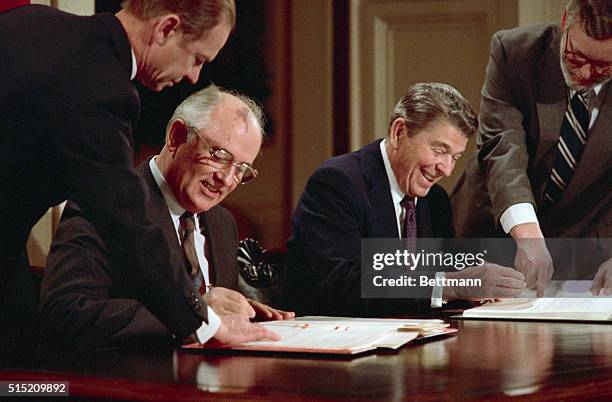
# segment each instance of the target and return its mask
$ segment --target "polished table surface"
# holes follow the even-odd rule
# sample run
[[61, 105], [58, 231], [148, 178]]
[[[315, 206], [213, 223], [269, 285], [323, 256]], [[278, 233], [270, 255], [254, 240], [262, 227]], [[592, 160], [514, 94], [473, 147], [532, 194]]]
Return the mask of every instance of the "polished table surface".
[[210, 399], [229, 400], [485, 400], [515, 399], [534, 400], [612, 400], [612, 326], [604, 324], [537, 322], [482, 321], [450, 321], [460, 331], [457, 335], [408, 345], [397, 351], [371, 353], [350, 358], [286, 354], [230, 352], [189, 353], [178, 351], [83, 352], [76, 354], [67, 353], [28, 360], [0, 370], [0, 381], [69, 380], [71, 396], [79, 398], [186, 400]]

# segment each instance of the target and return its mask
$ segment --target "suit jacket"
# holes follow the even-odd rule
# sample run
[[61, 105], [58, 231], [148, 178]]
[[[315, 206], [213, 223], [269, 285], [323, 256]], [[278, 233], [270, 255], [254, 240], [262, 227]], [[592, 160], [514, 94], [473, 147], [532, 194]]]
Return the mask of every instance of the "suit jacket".
[[[163, 231], [145, 215], [145, 185], [132, 168], [132, 129], [137, 122], [140, 110], [138, 94], [130, 79], [132, 63], [128, 38], [120, 22], [111, 13], [82, 18], [45, 6], [25, 6], [0, 14], [0, 110], [0, 200], [0, 302], [4, 311], [12, 313], [7, 322], [3, 313], [0, 324], [3, 331], [20, 325], [26, 333], [32, 332], [32, 322], [27, 319], [22, 301], [26, 298], [23, 274], [26, 270], [25, 243], [31, 228], [49, 207], [68, 199], [76, 200], [83, 213], [110, 247], [122, 251], [126, 269], [135, 287], [143, 287], [140, 300], [179, 337], [190, 335], [207, 319], [205, 306], [200, 298], [193, 296], [189, 276], [178, 270], [167, 270], [168, 266], [182, 267], [182, 257], [166, 244]], [[13, 338], [25, 335], [17, 331]]]
[[[284, 306], [302, 314], [356, 315], [360, 316], [394, 314], [402, 314], [429, 307], [431, 300], [420, 300], [362, 299], [360, 275], [361, 238], [400, 238], [388, 179], [379, 147], [379, 140], [357, 151], [330, 159], [322, 164], [310, 178], [293, 215], [291, 236], [287, 243], [288, 251], [285, 279]], [[450, 207], [447, 195], [441, 187], [436, 184], [425, 198], [418, 198], [416, 212], [418, 237], [453, 237]]]
[[[482, 92], [477, 154], [473, 155], [451, 196], [455, 229], [458, 235], [468, 237], [484, 237], [493, 234], [500, 217], [508, 206], [527, 201], [535, 206], [542, 231], [546, 237], [612, 237], [612, 137], [609, 130], [612, 125], [612, 100], [609, 93], [605, 96], [597, 120], [591, 129], [578, 168], [559, 200], [549, 207], [543, 203], [543, 192], [554, 163], [561, 124], [567, 104], [565, 83], [560, 66], [560, 45], [562, 31], [559, 25], [543, 24], [498, 32], [492, 37], [491, 54], [486, 73], [486, 79]], [[610, 93], [608, 84], [602, 89]]]
[[[68, 202], [53, 241], [41, 289], [41, 302], [40, 307], [44, 338], [52, 343], [81, 347], [120, 346], [148, 343], [171, 342], [170, 331], [138, 301], [142, 298], [141, 288], [135, 285], [128, 274], [130, 261], [125, 258], [123, 249], [113, 249], [101, 236], [76, 203]], [[207, 256], [210, 266], [211, 284], [238, 290], [237, 241], [236, 223], [230, 212], [221, 206], [216, 206], [198, 216], [203, 233], [206, 237]], [[146, 183], [147, 197], [146, 210], [150, 220], [158, 224], [164, 232], [164, 240], [179, 254], [182, 250], [167, 205], [151, 173], [148, 162], [143, 162], [136, 170]], [[167, 270], [185, 270], [185, 268], [167, 266]]]

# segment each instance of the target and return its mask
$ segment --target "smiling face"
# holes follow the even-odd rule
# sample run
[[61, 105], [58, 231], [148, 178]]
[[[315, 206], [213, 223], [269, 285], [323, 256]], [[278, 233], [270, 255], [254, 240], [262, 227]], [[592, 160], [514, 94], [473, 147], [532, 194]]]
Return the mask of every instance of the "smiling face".
[[185, 78], [193, 85], [197, 82], [203, 65], [212, 61], [226, 42], [231, 30], [230, 24], [222, 23], [207, 31], [200, 39], [189, 41], [184, 41], [184, 36], [178, 28], [181, 24], [174, 19], [162, 20], [154, 27], [152, 43], [143, 56], [144, 61], [139, 68], [137, 77], [142, 84], [153, 91], [160, 91], [164, 88], [172, 86]]
[[456, 162], [465, 150], [468, 140], [465, 134], [452, 125], [446, 122], [433, 122], [418, 132], [409, 136], [407, 126], [402, 118], [397, 118], [391, 126], [391, 130], [387, 143], [387, 151], [392, 169], [402, 192], [411, 197], [425, 197], [431, 188], [435, 184], [443, 177], [450, 176], [455, 166]]
[[586, 34], [579, 24], [574, 24], [567, 29], [561, 42], [561, 68], [566, 82], [569, 87], [580, 92], [586, 92], [596, 85], [604, 82], [610, 79], [612, 58], [612, 39], [600, 40], [593, 39]]
[[235, 167], [231, 164], [220, 170], [209, 165], [210, 155], [204, 142], [214, 148], [223, 148], [234, 156], [236, 163], [253, 163], [259, 151], [262, 139], [261, 132], [255, 118], [245, 104], [233, 96], [222, 93], [222, 101], [210, 112], [209, 123], [205, 128], [199, 129], [199, 134], [194, 137], [190, 143], [186, 142], [188, 128], [181, 120], [175, 121], [170, 130], [168, 143], [160, 155], [158, 164], [177, 200], [185, 209], [193, 213], [197, 213], [208, 210], [218, 204], [239, 185], [234, 177]]

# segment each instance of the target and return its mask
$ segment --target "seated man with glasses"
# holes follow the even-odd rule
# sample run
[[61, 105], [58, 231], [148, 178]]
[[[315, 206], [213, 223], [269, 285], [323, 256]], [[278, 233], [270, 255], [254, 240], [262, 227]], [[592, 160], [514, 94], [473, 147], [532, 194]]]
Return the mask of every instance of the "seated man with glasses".
[[[477, 142], [479, 151], [473, 155], [451, 196], [455, 229], [462, 237], [484, 237], [506, 233], [514, 238], [518, 247], [514, 266], [525, 274], [528, 286], [543, 294], [553, 271], [553, 262], [542, 238], [567, 237], [612, 238], [612, 134], [612, 96], [609, 92], [612, 69], [612, 3], [608, 0], [570, 0], [566, 7], [561, 24], [542, 24], [517, 28], [496, 33], [491, 40], [491, 52], [482, 93]], [[612, 259], [601, 264], [591, 289], [594, 294], [599, 294], [603, 287], [612, 294]], [[602, 242], [598, 247], [610, 257], [610, 252]]]
[[[184, 256], [186, 270], [193, 280], [193, 297], [198, 291], [215, 314], [220, 317], [235, 314], [245, 318], [272, 319], [292, 318], [293, 314], [271, 308], [258, 302], [248, 300], [234, 289], [238, 289], [237, 240], [236, 223], [231, 213], [218, 204], [241, 184], [255, 180], [258, 171], [252, 166], [263, 140], [263, 114], [258, 105], [247, 97], [211, 86], [188, 97], [176, 110], [166, 129], [166, 142], [160, 153], [136, 168], [148, 197], [145, 201], [149, 219], [161, 225], [169, 244]], [[68, 347], [118, 347], [166, 344], [173, 343], [170, 331], [138, 301], [140, 288], [129, 282], [124, 250], [109, 248], [75, 203], [69, 201], [53, 241], [41, 290], [40, 305], [44, 341], [50, 345]], [[184, 274], [169, 269], [168, 278]]]

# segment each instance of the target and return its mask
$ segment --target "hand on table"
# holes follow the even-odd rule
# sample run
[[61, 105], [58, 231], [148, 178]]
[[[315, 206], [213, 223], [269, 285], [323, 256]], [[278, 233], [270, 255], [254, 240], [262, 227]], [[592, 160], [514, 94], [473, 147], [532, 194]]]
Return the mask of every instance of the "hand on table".
[[538, 239], [532, 238], [530, 239], [516, 239], [517, 249], [514, 264], [516, 269], [525, 275], [527, 286], [530, 289], [536, 288], [538, 297], [542, 297], [550, 281], [554, 270], [552, 259], [548, 250], [544, 239]]
[[232, 345], [259, 340], [268, 340], [275, 341], [281, 339], [277, 334], [258, 324], [250, 322], [248, 317], [243, 314], [232, 313], [219, 316], [221, 320], [221, 325], [209, 343], [219, 343], [225, 345]]
[[590, 289], [593, 295], [598, 295], [603, 291], [603, 295], [612, 295], [612, 257], [600, 265], [597, 272], [594, 277], [592, 285]]
[[256, 301], [251, 299], [247, 299], [252, 308], [255, 310], [255, 319], [258, 321], [281, 320], [291, 319], [295, 317], [295, 312], [289, 312], [273, 308], [265, 304]]
[[239, 292], [223, 287], [211, 287], [202, 298], [211, 309], [220, 316], [231, 314], [240, 314], [246, 317], [247, 321], [250, 318], [254, 318], [256, 313], [255, 311], [247, 299]]

